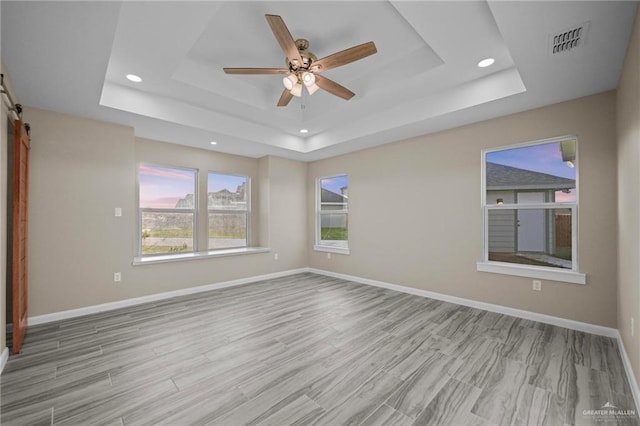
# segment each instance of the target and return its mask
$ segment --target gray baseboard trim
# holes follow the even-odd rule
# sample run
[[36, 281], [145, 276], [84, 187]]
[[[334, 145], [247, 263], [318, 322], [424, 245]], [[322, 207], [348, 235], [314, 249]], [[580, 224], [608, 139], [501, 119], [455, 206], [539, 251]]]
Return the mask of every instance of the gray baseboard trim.
[[85, 307], [30, 317], [28, 319], [28, 325], [31, 326], [103, 312], [150, 302], [163, 300], [175, 297], [199, 293], [219, 289], [241, 285], [259, 281], [283, 277], [299, 273], [307, 272], [307, 268], [290, 270], [260, 275], [217, 283], [193, 287], [150, 295]]

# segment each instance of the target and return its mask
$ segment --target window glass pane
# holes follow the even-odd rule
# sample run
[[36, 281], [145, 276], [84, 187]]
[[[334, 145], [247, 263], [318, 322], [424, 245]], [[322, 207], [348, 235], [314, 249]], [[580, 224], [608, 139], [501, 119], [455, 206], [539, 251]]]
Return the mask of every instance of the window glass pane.
[[324, 178], [320, 180], [320, 192], [321, 210], [346, 210], [348, 202], [348, 192], [347, 175], [342, 175], [340, 176], [330, 177]]
[[348, 215], [345, 213], [320, 213], [320, 240], [321, 245], [330, 245], [343, 247], [347, 247], [348, 233]]
[[142, 249], [142, 254], [156, 254], [189, 252], [193, 251], [193, 237], [194, 213], [174, 213], [142, 212], [142, 227], [141, 231]]
[[208, 249], [216, 249], [247, 247], [248, 205], [248, 177], [215, 173], [208, 173], [208, 207], [210, 211], [208, 217]]
[[516, 203], [521, 204], [567, 202], [576, 202], [576, 139], [570, 139], [561, 141], [533, 145], [486, 153], [486, 196], [487, 204], [503, 204]]
[[570, 209], [555, 208], [547, 209], [504, 209], [500, 208], [488, 210], [488, 260], [493, 261], [568, 269], [572, 269], [572, 213]]
[[208, 173], [208, 208], [216, 210], [247, 210], [247, 184], [248, 178], [244, 176], [239, 176], [214, 173]]
[[348, 248], [348, 178], [345, 174], [336, 176], [321, 178], [319, 182], [318, 195], [319, 199], [318, 226], [318, 244], [324, 246]]
[[140, 164], [138, 177], [139, 181], [139, 208], [177, 209], [195, 209], [194, 200], [196, 176], [196, 170], [172, 168]]
[[228, 213], [209, 213], [209, 249], [216, 249], [240, 247], [247, 247], [247, 212], [230, 212]]

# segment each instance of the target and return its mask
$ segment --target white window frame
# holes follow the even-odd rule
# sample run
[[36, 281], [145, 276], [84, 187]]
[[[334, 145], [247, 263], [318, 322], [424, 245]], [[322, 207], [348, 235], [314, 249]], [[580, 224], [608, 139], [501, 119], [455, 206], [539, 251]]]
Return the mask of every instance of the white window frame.
[[[476, 264], [478, 271], [547, 280], [566, 282], [577, 284], [586, 284], [586, 275], [579, 272], [578, 253], [578, 217], [579, 195], [579, 171], [580, 163], [578, 157], [578, 138], [575, 134], [551, 138], [482, 150], [481, 155], [481, 197], [482, 219], [482, 260]], [[530, 204], [487, 204], [486, 179], [486, 158], [489, 153], [557, 142], [573, 138], [576, 142], [576, 202], [554, 202]], [[494, 261], [489, 261], [489, 210], [508, 210], [543, 209], [570, 209], [572, 216], [572, 270], [551, 267], [528, 265]]]
[[[210, 209], [208, 206], [208, 198], [207, 201], [207, 250], [212, 251], [235, 249], [251, 247], [249, 243], [251, 240], [250, 233], [251, 200], [251, 180], [250, 176], [239, 174], [227, 173], [209, 170], [207, 174], [207, 184], [209, 175], [212, 174], [232, 176], [241, 177], [246, 179], [247, 202], [247, 206], [245, 210]], [[245, 213], [246, 221], [245, 220], [246, 233], [245, 244], [241, 246], [228, 247], [222, 248], [209, 248], [209, 231], [210, 227], [209, 216], [210, 213], [218, 214], [222, 214]], [[210, 191], [207, 185], [207, 197]]]
[[[347, 173], [340, 173], [332, 175], [324, 176], [316, 178], [316, 196], [315, 233], [315, 241], [314, 250], [317, 251], [350, 255], [349, 240], [349, 236], [346, 241], [346, 247], [342, 246], [323, 244], [321, 238], [321, 232], [322, 214], [346, 214], [347, 218], [347, 225], [348, 223], [348, 203], [346, 208], [339, 210], [322, 211], [321, 206], [321, 189], [322, 191], [321, 183], [323, 179], [345, 176], [347, 179], [347, 183], [349, 178]], [[349, 233], [349, 226], [347, 226], [347, 233]]]
[[[199, 191], [198, 185], [199, 177], [198, 178], [199, 170], [194, 168], [176, 166], [145, 162], [140, 162], [137, 167], [136, 180], [136, 195], [138, 211], [137, 248], [138, 259], [149, 258], [161, 256], [165, 257], [178, 256], [182, 256], [194, 253], [198, 251], [198, 213], [199, 199], [198, 195]], [[141, 165], [152, 167], [157, 167], [171, 169], [191, 171], [195, 172], [194, 181], [194, 209], [188, 209], [146, 208], [140, 208], [140, 189], [139, 170]], [[174, 253], [164, 253], [142, 254], [142, 221], [143, 213], [193, 213], [192, 250], [185, 251]]]

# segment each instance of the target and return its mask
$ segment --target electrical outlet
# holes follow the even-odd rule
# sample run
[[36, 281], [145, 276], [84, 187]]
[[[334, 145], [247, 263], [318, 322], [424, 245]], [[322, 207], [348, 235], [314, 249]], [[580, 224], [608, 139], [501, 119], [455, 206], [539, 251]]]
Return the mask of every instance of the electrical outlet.
[[274, 260], [278, 260], [279, 257], [277, 252], [276, 254], [275, 252], [274, 256]]
[[114, 211], [115, 218], [116, 217], [121, 217], [122, 215], [122, 208], [118, 207], [116, 207]]
[[535, 291], [541, 291], [541, 281], [539, 280], [533, 280], [532, 289]]
[[114, 272], [114, 282], [121, 282], [122, 276], [121, 277], [121, 272]]
[[327, 259], [331, 259], [331, 253], [327, 253]]

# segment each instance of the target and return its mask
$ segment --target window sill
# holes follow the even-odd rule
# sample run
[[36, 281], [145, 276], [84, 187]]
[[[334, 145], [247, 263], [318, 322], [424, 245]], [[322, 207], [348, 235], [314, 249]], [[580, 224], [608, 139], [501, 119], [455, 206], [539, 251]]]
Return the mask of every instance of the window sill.
[[183, 254], [172, 254], [143, 257], [138, 257], [134, 258], [132, 265], [135, 266], [159, 263], [177, 262], [184, 261], [211, 258], [233, 256], [249, 254], [264, 253], [270, 252], [270, 248], [260, 247], [247, 247], [243, 248], [226, 249], [187, 253]]
[[314, 245], [314, 250], [316, 251], [333, 253], [349, 255], [350, 254], [350, 250], [349, 248], [333, 246], [319, 245]]
[[576, 284], [586, 284], [586, 275], [575, 271], [565, 270], [561, 270], [554, 268], [534, 267], [523, 265], [519, 265], [501, 262], [477, 262], [477, 271], [518, 276], [546, 280], [565, 282]]

